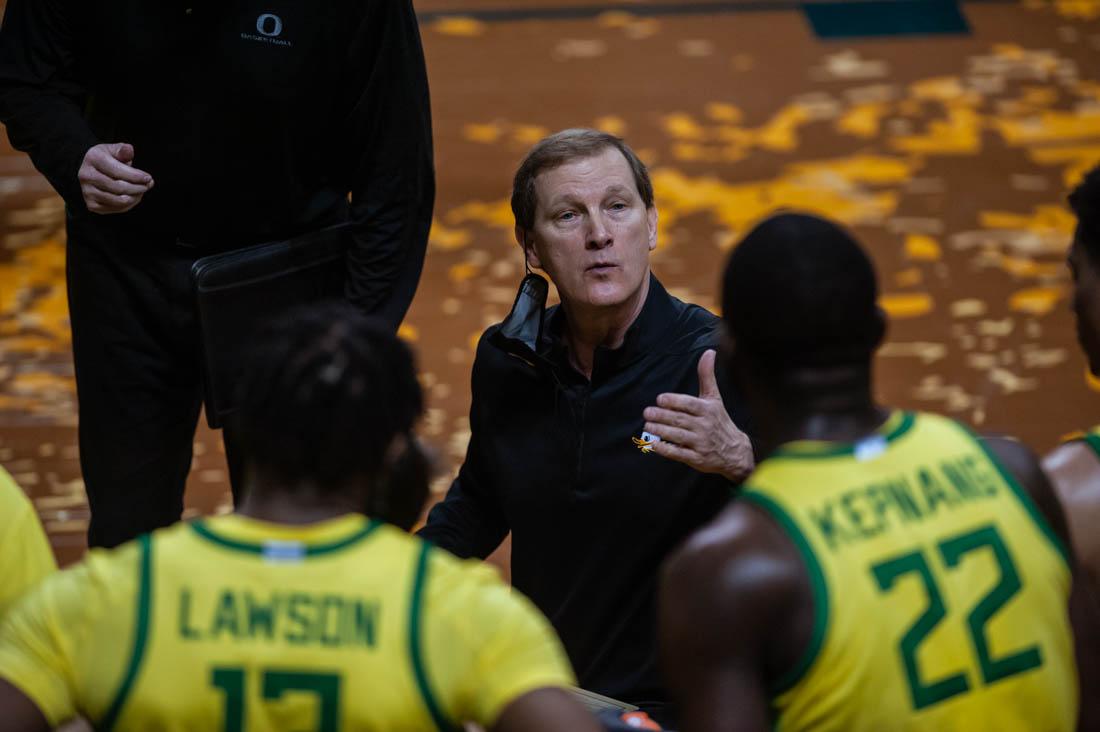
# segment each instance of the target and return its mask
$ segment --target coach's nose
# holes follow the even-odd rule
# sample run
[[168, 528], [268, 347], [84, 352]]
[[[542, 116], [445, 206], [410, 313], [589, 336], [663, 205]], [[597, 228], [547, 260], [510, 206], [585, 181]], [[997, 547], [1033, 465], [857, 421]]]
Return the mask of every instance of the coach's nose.
[[587, 238], [587, 246], [591, 249], [602, 249], [608, 247], [613, 243], [613, 239], [610, 228], [607, 223], [602, 212], [598, 212], [589, 217], [589, 228]]

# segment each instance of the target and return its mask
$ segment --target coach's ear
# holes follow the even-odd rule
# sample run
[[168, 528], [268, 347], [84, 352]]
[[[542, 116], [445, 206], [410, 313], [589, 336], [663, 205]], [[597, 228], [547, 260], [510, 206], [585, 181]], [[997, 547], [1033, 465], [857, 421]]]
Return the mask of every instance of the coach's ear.
[[534, 244], [534, 240], [530, 232], [524, 229], [520, 226], [516, 224], [515, 231], [515, 236], [516, 240], [524, 251], [525, 259], [529, 266], [538, 269], [543, 269]]

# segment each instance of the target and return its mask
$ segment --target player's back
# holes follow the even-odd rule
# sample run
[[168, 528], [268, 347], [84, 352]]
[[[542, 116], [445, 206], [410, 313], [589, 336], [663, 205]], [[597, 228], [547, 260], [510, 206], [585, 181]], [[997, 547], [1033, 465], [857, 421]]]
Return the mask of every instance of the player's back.
[[1029, 497], [977, 439], [951, 420], [931, 415], [895, 412], [877, 435], [855, 444], [793, 442], [762, 463], [747, 484], [743, 496], [772, 515], [797, 545], [810, 576], [815, 608], [812, 641], [802, 661], [772, 691], [778, 729], [863, 730], [1066, 730], [1074, 728], [1077, 707], [1076, 677], [1067, 607], [1072, 578], [1063, 546]]
[[[411, 730], [443, 728], [458, 718], [491, 723], [504, 705], [528, 689], [571, 683], [567, 662], [544, 620], [483, 566], [457, 560], [392, 527], [351, 515], [306, 527], [283, 526], [231, 516], [178, 525], [143, 538], [114, 552], [96, 553], [82, 568], [36, 600], [56, 633], [66, 639], [79, 709], [102, 729], [224, 730]], [[27, 689], [17, 669], [15, 679], [51, 718], [48, 685]], [[514, 661], [509, 653], [518, 648], [526, 653]], [[80, 612], [70, 609], [79, 591]], [[25, 632], [8, 627], [5, 634]]]

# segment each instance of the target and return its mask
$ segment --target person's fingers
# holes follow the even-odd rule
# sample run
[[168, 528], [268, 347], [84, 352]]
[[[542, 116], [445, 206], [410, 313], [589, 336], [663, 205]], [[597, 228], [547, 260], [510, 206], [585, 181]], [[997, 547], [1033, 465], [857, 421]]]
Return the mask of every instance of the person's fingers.
[[705, 415], [708, 402], [702, 398], [681, 394], [665, 393], [658, 396], [657, 401], [658, 406], [665, 409], [679, 411], [698, 416]]
[[119, 213], [127, 211], [134, 206], [141, 200], [141, 196], [116, 195], [104, 192], [94, 188], [87, 188], [84, 192], [85, 201], [90, 210], [99, 213]]
[[153, 182], [152, 176], [146, 172], [120, 161], [108, 154], [91, 156], [89, 160], [98, 172], [110, 178], [149, 188]]
[[693, 450], [662, 441], [653, 444], [652, 446], [655, 453], [664, 457], [694, 466], [701, 464], [701, 457]]
[[109, 194], [138, 196], [143, 194], [150, 188], [147, 186], [139, 185], [120, 180], [113, 179], [93, 169], [84, 178], [84, 182], [96, 189]]
[[666, 424], [653, 422], [646, 422], [644, 428], [645, 431], [660, 437], [662, 441], [667, 441], [686, 448], [696, 448], [698, 436], [692, 431], [671, 426]]
[[694, 415], [681, 411], [664, 409], [657, 407], [648, 407], [643, 412], [643, 418], [649, 422], [658, 423], [682, 429], [691, 429], [696, 418]]
[[699, 393], [699, 398], [710, 399], [716, 398], [721, 399], [721, 394], [718, 385], [715, 371], [716, 357], [716, 351], [713, 349], [708, 349], [700, 357], [697, 368], [700, 388]]
[[125, 143], [115, 143], [107, 145], [107, 150], [112, 157], [128, 165], [134, 160], [134, 150], [131, 144]]

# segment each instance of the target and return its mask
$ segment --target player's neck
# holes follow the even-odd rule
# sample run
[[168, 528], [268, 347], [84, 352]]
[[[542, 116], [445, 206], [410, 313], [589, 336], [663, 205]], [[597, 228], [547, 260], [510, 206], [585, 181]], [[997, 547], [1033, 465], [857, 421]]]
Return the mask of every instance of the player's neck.
[[236, 514], [271, 523], [298, 525], [314, 523], [361, 511], [364, 502], [344, 493], [318, 491], [309, 486], [281, 487], [265, 483], [260, 487], [250, 484], [247, 488], [243, 499], [236, 510]]
[[889, 418], [890, 410], [860, 399], [858, 405], [855, 400], [847, 404], [837, 401], [830, 404], [822, 404], [811, 411], [792, 412], [782, 415], [776, 432], [779, 444], [802, 440], [837, 442], [854, 442], [873, 434]]
[[767, 455], [782, 444], [804, 440], [839, 442], [855, 442], [873, 433], [889, 418], [890, 410], [877, 405], [873, 399], [869, 370], [864, 368], [818, 370], [786, 375], [783, 388], [774, 390], [764, 389], [763, 393], [771, 393], [754, 413], [760, 415], [758, 436], [763, 454]]

